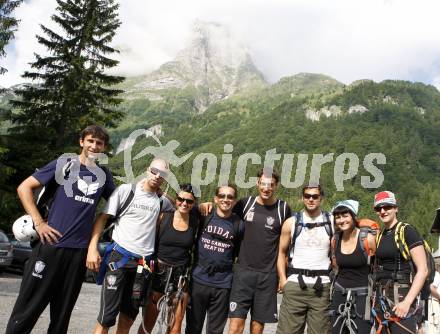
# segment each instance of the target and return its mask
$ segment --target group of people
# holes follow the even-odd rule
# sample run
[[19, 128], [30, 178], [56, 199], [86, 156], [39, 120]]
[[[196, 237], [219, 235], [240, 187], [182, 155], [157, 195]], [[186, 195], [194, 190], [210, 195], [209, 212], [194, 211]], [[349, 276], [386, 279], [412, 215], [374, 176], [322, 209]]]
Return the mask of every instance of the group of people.
[[[202, 333], [206, 316], [206, 333], [223, 333], [228, 317], [230, 334], [243, 333], [247, 316], [250, 311], [250, 333], [263, 333], [265, 323], [278, 323], [277, 334], [301, 333], [318, 334], [328, 333], [369, 334], [373, 326], [376, 333], [416, 333], [421, 306], [420, 295], [428, 274], [426, 255], [423, 240], [413, 226], [397, 221], [398, 203], [393, 192], [383, 191], [375, 195], [373, 207], [384, 226], [381, 232], [362, 226], [358, 218], [359, 202], [349, 199], [336, 203], [330, 213], [320, 209], [325, 194], [320, 184], [308, 184], [302, 188], [303, 210], [294, 213], [286, 202], [277, 198], [276, 192], [280, 176], [272, 169], [262, 169], [257, 176], [257, 195], [239, 199], [234, 184], [221, 185], [216, 190], [213, 202], [198, 203], [190, 184], [182, 185], [174, 200], [162, 194], [160, 188], [169, 173], [169, 163], [156, 157], [147, 168], [146, 177], [135, 185], [125, 184], [115, 187], [110, 171], [96, 163], [97, 156], [105, 151], [109, 138], [104, 128], [94, 125], [83, 130], [80, 136], [81, 153], [74, 159], [77, 182], [73, 184], [73, 197], [58, 186], [47, 220], [42, 217], [33, 198], [33, 191], [54, 179], [57, 172], [57, 160], [53, 161], [30, 176], [18, 188], [18, 193], [25, 210], [32, 218], [39, 240], [25, 269], [19, 294], [7, 326], [7, 333], [30, 333], [43, 310], [50, 304], [49, 333], [67, 333], [71, 313], [80, 291], [86, 268], [99, 272], [98, 281], [102, 286], [100, 305], [94, 333], [106, 333], [117, 323], [117, 333], [128, 333], [142, 305], [142, 321], [137, 333], [151, 333], [157, 321], [169, 333], [181, 333], [183, 319], [186, 312], [186, 334]], [[101, 257], [97, 249], [98, 241], [109, 220], [113, 220], [112, 242]], [[100, 197], [107, 201], [103, 211], [94, 219]], [[277, 292], [283, 295], [279, 313], [277, 306]]]

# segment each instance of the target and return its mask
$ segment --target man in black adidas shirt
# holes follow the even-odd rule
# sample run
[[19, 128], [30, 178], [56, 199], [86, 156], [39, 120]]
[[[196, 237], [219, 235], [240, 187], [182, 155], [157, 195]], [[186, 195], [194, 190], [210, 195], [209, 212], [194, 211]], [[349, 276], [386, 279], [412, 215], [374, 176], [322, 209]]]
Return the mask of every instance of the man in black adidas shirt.
[[276, 265], [279, 239], [283, 222], [291, 215], [291, 210], [287, 203], [276, 198], [275, 194], [280, 177], [273, 171], [261, 170], [258, 174], [257, 188], [259, 193], [257, 197], [250, 197], [239, 200], [233, 211], [239, 215], [245, 222], [245, 231], [236, 268], [235, 267], [229, 309], [230, 327], [229, 334], [243, 334], [247, 314], [250, 309], [251, 315], [250, 333], [255, 334], [262, 334], [265, 323], [273, 323], [277, 321], [277, 299], [276, 295], [278, 284]]
[[187, 311], [186, 334], [202, 334], [206, 313], [208, 314], [207, 319], [206, 332], [212, 334], [222, 334], [227, 321], [228, 311], [228, 306], [233, 274], [232, 268], [244, 230], [244, 223], [232, 210], [236, 202], [237, 190], [234, 185], [226, 185], [217, 188], [214, 200], [216, 205], [215, 211], [205, 218], [204, 226], [200, 228], [197, 246], [197, 253], [195, 266], [192, 272], [192, 278], [190, 286], [190, 304]]
[[[419, 295], [428, 274], [427, 261], [422, 239], [418, 233], [411, 225], [399, 223], [397, 216], [398, 209], [395, 195], [389, 191], [382, 191], [375, 195], [374, 208], [385, 228], [379, 237], [377, 245], [375, 271], [376, 283], [375, 287], [376, 293], [375, 303], [373, 305], [373, 316], [376, 312], [375, 325], [377, 331], [395, 334], [399, 333], [416, 333], [417, 323], [415, 315], [418, 308]], [[396, 236], [400, 235], [399, 230], [404, 224], [403, 236], [409, 251], [409, 259], [405, 259], [396, 243]], [[413, 264], [415, 268], [415, 273], [411, 269]], [[378, 331], [382, 325], [383, 330]]]

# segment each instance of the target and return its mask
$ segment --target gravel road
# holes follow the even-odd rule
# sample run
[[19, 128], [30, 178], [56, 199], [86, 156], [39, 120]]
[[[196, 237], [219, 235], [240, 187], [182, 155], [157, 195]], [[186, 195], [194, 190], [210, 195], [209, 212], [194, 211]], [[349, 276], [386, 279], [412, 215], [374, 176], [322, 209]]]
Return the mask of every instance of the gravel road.
[[[69, 333], [76, 334], [91, 333], [94, 327], [99, 307], [99, 303], [100, 287], [94, 284], [88, 283], [84, 283], [79, 297], [72, 314], [69, 329]], [[21, 276], [12, 272], [0, 273], [0, 333], [5, 333], [6, 325], [16, 299], [21, 281]], [[49, 321], [49, 311], [47, 308], [41, 316], [32, 333], [38, 334], [42, 333], [46, 333]], [[271, 334], [275, 333], [276, 328], [276, 324], [268, 324], [263, 333]], [[139, 316], [130, 333], [136, 333], [140, 321]], [[249, 326], [247, 323], [245, 333], [249, 334]], [[280, 295], [278, 296], [278, 305], [281, 301]], [[152, 333], [157, 333], [156, 328]]]

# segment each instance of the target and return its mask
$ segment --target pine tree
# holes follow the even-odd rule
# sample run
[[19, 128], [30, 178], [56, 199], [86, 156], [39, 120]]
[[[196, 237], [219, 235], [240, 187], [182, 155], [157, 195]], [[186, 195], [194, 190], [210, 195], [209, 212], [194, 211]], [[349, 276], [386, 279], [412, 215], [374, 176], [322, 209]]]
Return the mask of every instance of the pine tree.
[[[15, 193], [10, 183], [11, 176], [15, 173], [15, 169], [11, 167], [8, 161], [8, 157], [9, 147], [6, 136], [0, 134], [0, 218], [0, 222], [6, 221], [6, 217], [9, 217], [16, 207], [14, 204], [15, 200]], [[15, 8], [21, 4], [22, 0], [0, 0], [0, 58], [4, 58], [6, 55], [5, 47], [14, 36], [15, 31], [18, 25], [18, 20], [11, 15]], [[4, 121], [7, 116], [9, 111], [1, 105], [0, 110], [0, 122]], [[0, 65], [0, 75], [4, 74], [8, 70]], [[4, 92], [4, 89], [0, 89], [0, 93]]]
[[40, 26], [46, 36], [37, 36], [38, 42], [45, 46], [50, 54], [46, 56], [35, 55], [37, 60], [31, 64], [32, 71], [25, 71], [23, 78], [34, 80], [34, 84], [27, 84], [24, 89], [15, 91], [22, 98], [11, 103], [21, 111], [13, 116], [13, 122], [17, 125], [12, 129], [13, 133], [21, 135], [45, 145], [47, 150], [60, 151], [69, 146], [77, 143], [77, 133], [89, 123], [97, 123], [107, 126], [111, 126], [122, 117], [122, 112], [115, 107], [122, 101], [117, 95], [123, 91], [109, 87], [123, 81], [123, 77], [106, 74], [105, 70], [116, 66], [119, 62], [106, 56], [118, 51], [109, 45], [121, 23], [118, 18], [118, 4], [113, 0], [57, 0], [57, 13], [51, 17], [62, 29], [63, 35], [42, 25]]
[[[15, 30], [18, 24], [18, 20], [15, 18], [10, 16], [13, 11], [23, 0], [0, 0], [0, 58], [4, 58], [6, 54], [5, 47], [14, 36]], [[0, 65], [0, 74], [3, 74], [8, 70]]]

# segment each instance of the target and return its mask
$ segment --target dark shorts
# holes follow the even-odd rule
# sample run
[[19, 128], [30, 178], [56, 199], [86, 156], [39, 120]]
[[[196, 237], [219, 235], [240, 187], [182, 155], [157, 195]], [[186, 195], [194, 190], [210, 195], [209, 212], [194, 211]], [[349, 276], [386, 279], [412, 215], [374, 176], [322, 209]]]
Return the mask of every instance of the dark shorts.
[[273, 323], [277, 322], [278, 313], [277, 310], [277, 294], [278, 278], [276, 273], [265, 273], [253, 271], [244, 268], [236, 267], [234, 271], [233, 281], [229, 306], [229, 318], [240, 318], [245, 319], [250, 309], [251, 319], [263, 323]]
[[[165, 294], [167, 286], [167, 282], [169, 281], [168, 286], [171, 292], [176, 292], [179, 282], [179, 278], [185, 275], [186, 271], [186, 266], [171, 266], [158, 262], [157, 267], [153, 275], [152, 290], [160, 293]], [[187, 288], [184, 289], [187, 291]]]
[[[135, 320], [138, 313], [138, 307], [135, 307], [132, 301], [132, 297], [133, 285], [136, 273], [137, 262], [134, 260], [129, 260], [125, 266], [113, 271], [108, 267], [105, 276], [101, 292], [101, 297], [100, 310], [97, 320], [103, 327], [110, 327], [114, 325], [119, 312], [123, 313], [133, 320]], [[118, 262], [122, 257], [117, 251], [113, 251], [110, 255], [109, 262]]]

